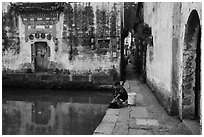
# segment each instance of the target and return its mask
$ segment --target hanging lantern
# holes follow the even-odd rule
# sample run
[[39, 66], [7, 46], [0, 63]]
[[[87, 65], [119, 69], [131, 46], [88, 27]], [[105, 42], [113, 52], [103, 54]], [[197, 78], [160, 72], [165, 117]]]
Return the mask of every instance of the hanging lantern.
[[41, 36], [42, 39], [46, 38], [45, 37], [45, 33], [42, 33]]
[[39, 33], [36, 33], [35, 36], [37, 39], [40, 37]]
[[53, 42], [55, 42], [55, 39], [57, 38], [53, 37]]
[[58, 45], [55, 45], [55, 52], [59, 51], [58, 50]]
[[53, 41], [55, 44], [55, 50], [57, 53], [58, 49], [58, 39], [53, 37]]
[[48, 34], [47, 37], [48, 40], [51, 40], [51, 36], [52, 38], [51, 34]]
[[17, 44], [16, 50], [18, 55], [20, 52], [20, 44]]
[[56, 46], [57, 44], [58, 46], [58, 39], [56, 37], [54, 42]]
[[31, 40], [35, 39], [34, 38], [34, 37], [31, 33], [29, 36], [30, 41]]

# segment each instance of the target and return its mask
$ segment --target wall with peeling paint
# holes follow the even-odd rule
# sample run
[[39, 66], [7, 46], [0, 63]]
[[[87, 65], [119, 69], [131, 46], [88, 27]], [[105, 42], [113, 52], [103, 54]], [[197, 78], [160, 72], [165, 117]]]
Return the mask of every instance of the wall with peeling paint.
[[[186, 3], [182, 3], [181, 10], [181, 28], [179, 38], [180, 38], [179, 42], [179, 46], [178, 51], [179, 49], [178, 64], [178, 92], [178, 98], [180, 103], [179, 110], [179, 114], [180, 118], [190, 118], [194, 117], [195, 119], [195, 108], [201, 107], [200, 108], [202, 111], [202, 107], [195, 104], [196, 101], [195, 94], [198, 94], [198, 91], [193, 91], [196, 90], [195, 85], [195, 70], [196, 66], [195, 65], [196, 56], [196, 51], [192, 52], [191, 51], [191, 50], [195, 50], [196, 46], [199, 46], [193, 41], [190, 42], [192, 46], [189, 50], [187, 47], [187, 43], [190, 43], [186, 41], [186, 32], [188, 31], [187, 26], [188, 21], [192, 12], [195, 11], [198, 16], [198, 20], [193, 19], [193, 22], [197, 23], [197, 20], [200, 24], [201, 30], [202, 28], [202, 3], [200, 2], [190, 2]], [[193, 71], [194, 74], [189, 74], [189, 70]], [[202, 91], [201, 93], [200, 91], [200, 99], [199, 101], [201, 102]], [[190, 67], [188, 67], [190, 62], [191, 63]], [[193, 57], [195, 59], [189, 59]], [[194, 54], [189, 54], [190, 52]], [[194, 26], [190, 26], [188, 27], [192, 27]], [[202, 43], [202, 39], [200, 42]], [[187, 75], [189, 75], [188, 79]], [[200, 114], [201, 116], [201, 112], [199, 112]], [[202, 45], [201, 43], [200, 46]]]
[[[153, 41], [153, 47], [148, 46], [147, 49], [146, 67], [147, 79], [151, 84], [159, 90], [159, 92], [164, 92], [159, 94], [164, 97], [161, 98], [166, 98], [170, 96], [171, 96], [171, 80], [172, 52], [172, 17], [172, 3], [144, 3], [144, 22], [148, 24], [151, 28], [152, 29]], [[167, 104], [171, 100], [165, 99], [164, 99]], [[152, 53], [151, 58], [150, 55], [150, 47]]]
[[184, 45], [184, 40], [185, 32], [187, 21], [191, 12], [191, 11], [195, 9], [198, 12], [200, 20], [200, 24], [202, 24], [202, 3], [188, 2], [184, 3], [182, 3], [181, 12], [181, 21], [180, 30], [179, 39], [180, 37], [179, 43], [180, 47], [179, 45], [179, 56], [180, 54], [179, 59], [179, 91], [181, 92], [182, 88], [181, 90], [182, 80], [182, 71], [183, 59], [183, 55], [182, 57], [183, 53]]
[[[144, 3], [144, 22], [148, 24], [152, 28], [153, 42], [153, 47], [147, 47], [146, 69], [147, 73], [147, 82], [152, 89], [154, 90], [160, 101], [164, 106], [170, 114], [174, 114], [178, 115], [178, 111], [181, 112], [182, 106], [182, 82], [184, 61], [183, 58], [184, 44], [184, 39], [186, 28], [187, 21], [192, 10], [196, 10], [198, 12], [200, 20], [200, 24], [202, 24], [202, 4], [200, 3], [187, 2], [183, 3], [173, 3], [175, 2], [167, 3], [157, 3], [159, 2], [153, 3]], [[172, 112], [175, 110], [176, 112]]]
[[[60, 70], [65, 70], [69, 71], [69, 74], [103, 74], [110, 75], [111, 71], [114, 70], [119, 76], [120, 68], [120, 52], [119, 45], [115, 46], [118, 48], [115, 50], [109, 50], [104, 54], [100, 54], [85, 47], [79, 46], [77, 47], [78, 51], [78, 54], [73, 56], [71, 60], [69, 59], [70, 53], [69, 55], [70, 45], [67, 45], [67, 42], [63, 40], [63, 34], [62, 36], [63, 28], [64, 15], [62, 12], [59, 16], [59, 20], [56, 24], [56, 29], [55, 34], [58, 39], [58, 49], [59, 50], [55, 51], [55, 45], [53, 41], [53, 40], [42, 39], [38, 39], [34, 38], [34, 40], [30, 40], [26, 41], [26, 36], [29, 36], [26, 33], [27, 28], [26, 27], [22, 20], [23, 18], [20, 16], [18, 16], [19, 31], [20, 43], [20, 53], [18, 54], [14, 54], [12, 50], [5, 51], [5, 52], [2, 58], [3, 58], [3, 70], [7, 71], [21, 72], [25, 72], [26, 69], [30, 69], [34, 70], [34, 64], [31, 56], [32, 54], [32, 50], [31, 45], [35, 43], [36, 42], [47, 42], [47, 44], [50, 48], [50, 57], [48, 57], [49, 62], [48, 67], [48, 69], [54, 69], [56, 68]], [[120, 17], [120, 15], [116, 16]], [[120, 27], [120, 23], [118, 26]], [[121, 22], [116, 22], [119, 23]], [[116, 28], [119, 29], [121, 28]]]

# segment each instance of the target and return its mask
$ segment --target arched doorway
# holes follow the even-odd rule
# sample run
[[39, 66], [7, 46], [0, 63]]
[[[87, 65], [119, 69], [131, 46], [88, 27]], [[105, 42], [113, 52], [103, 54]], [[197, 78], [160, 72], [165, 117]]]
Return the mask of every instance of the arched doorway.
[[201, 46], [201, 31], [200, 20], [198, 14], [196, 10], [193, 10], [190, 15], [188, 19], [185, 33], [184, 42], [183, 63], [183, 67], [182, 88], [182, 118], [185, 119], [185, 118], [190, 119], [198, 119], [200, 118], [201, 108], [201, 103], [200, 105], [201, 99], [200, 97], [201, 93]]

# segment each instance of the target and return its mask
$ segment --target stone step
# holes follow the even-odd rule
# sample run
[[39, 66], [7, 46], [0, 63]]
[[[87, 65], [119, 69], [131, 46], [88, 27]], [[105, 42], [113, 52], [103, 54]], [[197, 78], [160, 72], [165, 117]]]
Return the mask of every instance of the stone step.
[[149, 117], [148, 113], [146, 109], [146, 107], [138, 107], [132, 106], [131, 109], [132, 109], [130, 113], [130, 116], [134, 118], [148, 118]]
[[136, 119], [136, 125], [141, 125], [150, 126], [148, 125], [153, 126], [159, 126], [159, 124], [157, 120], [155, 119]]

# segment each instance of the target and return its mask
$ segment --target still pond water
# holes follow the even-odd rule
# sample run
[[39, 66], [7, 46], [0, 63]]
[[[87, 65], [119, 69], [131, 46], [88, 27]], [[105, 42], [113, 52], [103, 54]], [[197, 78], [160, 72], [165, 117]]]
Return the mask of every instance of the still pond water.
[[112, 98], [112, 93], [109, 91], [78, 91], [68, 90], [64, 91], [56, 90], [50, 90], [12, 89], [3, 89], [2, 98], [3, 96], [2, 109], [2, 135], [11, 134], [16, 134], [14, 135], [23, 134], [28, 134], [33, 135], [37, 134], [44, 135], [63, 135], [67, 134], [72, 135], [87, 135], [92, 134], [101, 121], [103, 117]]

